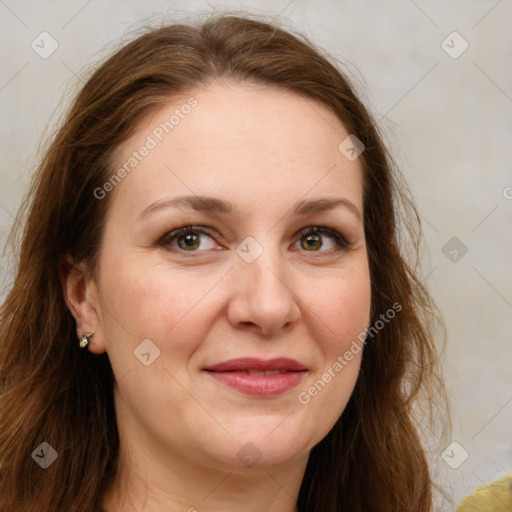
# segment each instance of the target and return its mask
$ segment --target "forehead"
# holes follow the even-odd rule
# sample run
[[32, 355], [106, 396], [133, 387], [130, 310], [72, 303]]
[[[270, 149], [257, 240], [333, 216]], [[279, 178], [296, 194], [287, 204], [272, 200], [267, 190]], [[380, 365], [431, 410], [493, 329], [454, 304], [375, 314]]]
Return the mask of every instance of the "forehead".
[[349, 161], [337, 148], [349, 134], [335, 114], [327, 107], [319, 102], [280, 88], [215, 82], [204, 89], [198, 89], [174, 97], [165, 105], [142, 121], [131, 138], [116, 151], [114, 170], [125, 166], [129, 175], [116, 187], [115, 194], [121, 194], [142, 209], [143, 204], [160, 196], [187, 194], [231, 195], [230, 200], [244, 202], [249, 205], [253, 201], [293, 195], [295, 200], [309, 193], [342, 193], [361, 207], [361, 168], [359, 160]]

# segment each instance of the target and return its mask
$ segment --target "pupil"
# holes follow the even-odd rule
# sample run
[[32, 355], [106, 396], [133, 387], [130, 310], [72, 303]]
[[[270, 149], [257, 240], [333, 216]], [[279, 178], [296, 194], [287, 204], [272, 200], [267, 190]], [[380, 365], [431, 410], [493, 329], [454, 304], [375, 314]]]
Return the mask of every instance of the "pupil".
[[195, 248], [198, 246], [197, 235], [189, 234], [188, 235], [182, 236], [179, 240], [184, 241], [185, 247], [186, 248]]
[[308, 248], [320, 248], [322, 244], [320, 237], [317, 235], [308, 235], [306, 238], [306, 244]]

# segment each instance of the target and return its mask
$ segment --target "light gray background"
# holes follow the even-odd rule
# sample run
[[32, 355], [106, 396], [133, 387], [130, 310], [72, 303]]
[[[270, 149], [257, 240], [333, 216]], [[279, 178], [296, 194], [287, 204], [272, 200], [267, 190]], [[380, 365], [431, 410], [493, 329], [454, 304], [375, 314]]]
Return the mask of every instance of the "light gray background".
[[[132, 31], [166, 13], [170, 21], [192, 13], [245, 8], [254, 13], [278, 15], [350, 67], [359, 90], [374, 113], [414, 193], [422, 218], [430, 258], [425, 260], [423, 275], [444, 315], [448, 334], [445, 368], [454, 412], [453, 438], [470, 456], [455, 470], [445, 463], [438, 452], [432, 459], [438, 463], [439, 480], [455, 503], [477, 486], [487, 484], [512, 472], [512, 381], [511, 377], [512, 247], [511, 237], [512, 188], [512, 3], [508, 0], [425, 1], [399, 0], [319, 0], [223, 2], [215, 1], [106, 1], [94, 0], [50, 1], [0, 0], [0, 37], [2, 61], [0, 72], [0, 239], [2, 246], [38, 157], [37, 148], [42, 137], [50, 133], [67, 103], [63, 93], [78, 90], [89, 67]], [[45, 60], [31, 48], [31, 44], [45, 30], [58, 42], [58, 49]], [[9, 254], [2, 259], [2, 299], [11, 276]], [[451, 247], [442, 248], [455, 236], [469, 249], [463, 257]], [[447, 452], [452, 466], [460, 462], [464, 452], [458, 447]], [[470, 46], [455, 59], [465, 43], [451, 32], [457, 31]], [[438, 509], [453, 510], [455, 506], [445, 503]]]

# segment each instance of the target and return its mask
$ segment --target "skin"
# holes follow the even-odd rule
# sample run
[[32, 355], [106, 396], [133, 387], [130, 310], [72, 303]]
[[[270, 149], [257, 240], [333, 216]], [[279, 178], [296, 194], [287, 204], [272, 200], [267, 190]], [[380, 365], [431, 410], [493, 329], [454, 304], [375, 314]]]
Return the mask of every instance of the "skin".
[[[155, 128], [193, 95], [198, 105], [112, 190], [98, 266], [92, 278], [83, 264], [74, 264], [61, 276], [67, 303], [77, 322], [77, 336], [94, 330], [88, 350], [98, 354], [107, 351], [116, 379], [114, 391], [121, 445], [120, 470], [102, 502], [106, 512], [147, 511], [294, 511], [310, 450], [328, 433], [345, 408], [357, 379], [362, 353], [358, 354], [305, 405], [297, 398], [325, 373], [369, 324], [371, 292], [362, 214], [362, 168], [359, 160], [348, 161], [337, 147], [349, 135], [335, 115], [325, 106], [296, 94], [262, 86], [214, 82], [206, 89], [172, 99], [169, 104], [144, 120], [130, 139], [116, 150], [114, 172], [142, 145]], [[274, 397], [252, 397], [217, 382], [202, 368], [238, 357], [292, 357], [309, 369], [298, 387]], [[232, 202], [239, 214], [200, 212], [186, 206], [159, 208], [137, 219], [152, 203], [183, 195], [209, 196]], [[343, 198], [353, 204], [359, 215], [346, 206], [298, 217], [290, 212], [297, 201], [320, 198]], [[166, 245], [158, 244], [165, 234], [186, 225], [211, 227], [210, 236], [199, 234], [192, 252], [175, 238]], [[345, 236], [350, 246], [340, 249], [329, 235], [319, 234], [311, 249], [298, 231], [309, 226], [327, 226]], [[161, 351], [148, 367], [134, 356], [134, 350], [147, 338]], [[264, 251], [250, 264], [235, 249], [250, 235]], [[248, 443], [258, 462], [251, 467], [236, 454]]]

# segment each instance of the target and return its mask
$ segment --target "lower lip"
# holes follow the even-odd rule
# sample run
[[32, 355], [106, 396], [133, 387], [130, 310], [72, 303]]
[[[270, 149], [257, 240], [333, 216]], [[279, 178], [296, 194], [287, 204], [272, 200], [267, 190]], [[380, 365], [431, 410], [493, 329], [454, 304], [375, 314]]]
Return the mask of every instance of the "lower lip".
[[219, 382], [247, 395], [259, 397], [268, 397], [280, 395], [298, 386], [306, 372], [304, 371], [293, 371], [275, 375], [250, 375], [239, 372], [214, 372], [210, 371], [209, 374]]

